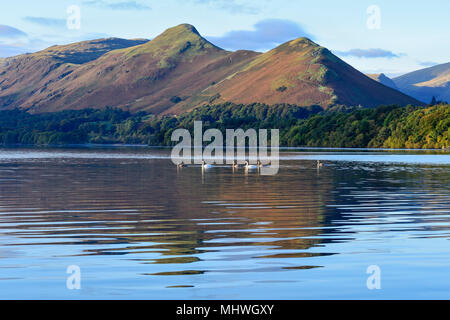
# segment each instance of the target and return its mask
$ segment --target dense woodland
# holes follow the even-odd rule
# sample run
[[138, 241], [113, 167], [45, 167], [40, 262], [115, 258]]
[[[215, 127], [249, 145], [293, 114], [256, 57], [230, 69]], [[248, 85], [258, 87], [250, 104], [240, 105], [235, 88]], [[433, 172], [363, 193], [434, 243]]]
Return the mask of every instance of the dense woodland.
[[262, 104], [243, 105], [227, 104], [200, 107], [191, 112], [176, 117], [170, 116], [160, 117], [144, 113], [132, 114], [126, 111], [108, 108], [101, 110], [90, 109], [61, 111], [56, 113], [30, 114], [20, 110], [0, 111], [0, 143], [6, 145], [24, 144], [29, 145], [94, 144], [147, 144], [156, 146], [173, 145], [170, 140], [173, 130], [180, 128], [192, 129], [194, 120], [203, 120], [204, 129], [213, 128], [224, 129], [273, 128], [280, 129], [280, 145], [293, 147], [302, 146], [327, 147], [414, 148], [450, 148], [450, 105], [444, 104], [425, 107], [414, 107], [384, 106], [373, 109], [353, 108], [336, 108], [326, 111], [317, 106], [305, 108], [286, 104], [270, 106]]

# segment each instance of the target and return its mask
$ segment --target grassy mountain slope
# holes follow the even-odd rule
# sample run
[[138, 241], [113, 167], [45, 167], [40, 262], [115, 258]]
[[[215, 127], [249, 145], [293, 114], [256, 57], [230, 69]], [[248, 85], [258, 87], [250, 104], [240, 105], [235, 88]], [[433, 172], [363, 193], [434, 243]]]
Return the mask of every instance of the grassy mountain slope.
[[41, 94], [46, 94], [50, 86], [64, 78], [75, 71], [83, 64], [97, 59], [109, 51], [142, 44], [147, 42], [147, 40], [129, 40], [113, 38], [80, 42], [62, 46], [53, 46], [45, 50], [30, 54], [20, 55], [15, 57], [3, 59], [0, 63], [0, 106], [4, 107], [19, 107], [29, 109], [33, 107], [33, 98]]
[[243, 103], [262, 102], [271, 104], [276, 103], [288, 103], [306, 106], [311, 105], [318, 105], [325, 107], [336, 104], [351, 105], [362, 105], [370, 108], [385, 103], [418, 104], [415, 100], [399, 92], [386, 87], [370, 79], [334, 55], [328, 50], [305, 38], [300, 38], [284, 44], [255, 58], [242, 70], [214, 86], [208, 91], [212, 94], [220, 94], [222, 101], [229, 101], [237, 103]]

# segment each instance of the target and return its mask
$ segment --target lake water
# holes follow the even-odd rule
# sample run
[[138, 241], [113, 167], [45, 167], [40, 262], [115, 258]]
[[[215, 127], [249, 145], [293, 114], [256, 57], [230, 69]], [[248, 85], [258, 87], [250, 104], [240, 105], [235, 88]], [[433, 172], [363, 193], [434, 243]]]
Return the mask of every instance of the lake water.
[[[263, 176], [256, 173], [219, 166], [203, 173], [199, 167], [189, 167], [179, 170], [170, 162], [168, 149], [127, 148], [0, 149], [0, 299], [336, 299], [450, 299], [450, 154], [438, 151], [290, 150], [282, 152], [279, 175]], [[81, 290], [69, 290], [66, 285], [67, 267], [77, 265], [81, 272]], [[369, 290], [367, 284], [369, 266], [379, 267], [381, 290]], [[318, 158], [327, 165], [318, 170], [315, 164]]]

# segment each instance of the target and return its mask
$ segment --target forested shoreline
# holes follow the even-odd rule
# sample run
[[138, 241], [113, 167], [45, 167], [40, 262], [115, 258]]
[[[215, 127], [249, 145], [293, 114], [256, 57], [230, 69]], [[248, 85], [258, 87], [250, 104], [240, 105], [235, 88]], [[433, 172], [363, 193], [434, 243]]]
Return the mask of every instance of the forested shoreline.
[[305, 107], [283, 104], [270, 106], [263, 104], [240, 105], [229, 103], [219, 105], [203, 106], [191, 112], [178, 116], [168, 116], [160, 117], [142, 112], [133, 114], [119, 109], [108, 108], [100, 110], [93, 109], [69, 110], [53, 113], [31, 114], [21, 110], [10, 110], [0, 111], [0, 145], [56, 145], [79, 144], [142, 144], [156, 146], [169, 146], [174, 144], [171, 140], [172, 131], [178, 128], [192, 129], [194, 121], [202, 120], [204, 129], [215, 128], [220, 130], [241, 128], [246, 129], [253, 128], [280, 129], [280, 145], [290, 147], [303, 147], [394, 148], [450, 148], [450, 104], [420, 107], [382, 106], [374, 109], [354, 108], [336, 108], [326, 111], [317, 106]]

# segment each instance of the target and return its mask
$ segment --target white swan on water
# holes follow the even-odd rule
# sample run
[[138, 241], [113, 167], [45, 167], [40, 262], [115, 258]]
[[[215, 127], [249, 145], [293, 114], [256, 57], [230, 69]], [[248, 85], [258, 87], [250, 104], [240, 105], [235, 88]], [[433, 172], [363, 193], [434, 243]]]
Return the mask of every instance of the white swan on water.
[[245, 168], [248, 169], [252, 170], [253, 169], [258, 169], [258, 165], [252, 165], [248, 163], [250, 162], [246, 161], [245, 164]]
[[209, 164], [207, 164], [203, 159], [202, 164], [202, 169], [211, 169], [213, 166]]

